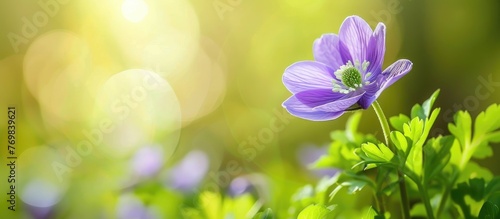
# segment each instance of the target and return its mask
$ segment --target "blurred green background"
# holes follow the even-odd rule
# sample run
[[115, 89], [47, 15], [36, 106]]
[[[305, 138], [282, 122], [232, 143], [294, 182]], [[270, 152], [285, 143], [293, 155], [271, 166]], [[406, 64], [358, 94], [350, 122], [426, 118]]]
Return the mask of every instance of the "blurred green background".
[[[257, 175], [270, 191], [258, 193], [273, 195], [267, 201], [276, 206], [285, 205], [292, 192], [304, 183], [317, 181], [318, 176], [305, 165], [328, 144], [330, 131], [344, 127], [347, 116], [328, 122], [313, 122], [290, 117], [280, 105], [290, 94], [280, 82], [284, 69], [296, 61], [313, 59], [312, 42], [325, 33], [336, 33], [345, 17], [356, 14], [368, 21], [373, 28], [380, 21], [388, 26], [384, 68], [402, 57], [414, 62], [413, 71], [382, 94], [379, 101], [388, 116], [409, 112], [412, 105], [424, 101], [435, 89], [442, 89], [436, 105], [442, 108], [434, 135], [447, 133], [446, 126], [456, 110], [469, 110], [474, 116], [492, 103], [500, 103], [500, 2], [492, 0], [476, 2], [461, 0], [423, 1], [401, 0], [350, 1], [260, 0], [112, 0], [108, 1], [82, 0], [21, 0], [0, 2], [0, 105], [6, 110], [7, 106], [15, 106], [17, 110], [16, 154], [17, 158], [17, 213], [7, 212], [4, 200], [0, 211], [2, 218], [63, 218], [90, 213], [107, 218], [119, 217], [121, 203], [130, 201], [122, 195], [146, 184], [147, 191], [165, 187], [172, 207], [161, 214], [177, 211], [184, 198], [204, 189], [229, 191], [235, 178]], [[370, 108], [363, 113], [361, 130], [382, 137], [374, 112]], [[7, 150], [4, 145], [1, 150], [1, 194], [8, 193], [6, 162]], [[498, 159], [490, 158], [481, 163], [500, 175]], [[0, 125], [2, 139], [6, 139], [6, 125]], [[0, 124], [8, 124], [6, 115], [0, 117]], [[494, 147], [495, 154], [500, 153], [499, 147]]]

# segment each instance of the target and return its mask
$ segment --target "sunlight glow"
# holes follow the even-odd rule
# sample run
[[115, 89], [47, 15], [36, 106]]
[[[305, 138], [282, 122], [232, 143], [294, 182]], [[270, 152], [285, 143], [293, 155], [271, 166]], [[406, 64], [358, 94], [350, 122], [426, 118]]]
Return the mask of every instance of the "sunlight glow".
[[141, 21], [145, 18], [148, 13], [148, 5], [142, 0], [124, 0], [123, 4], [122, 5], [122, 13], [124, 17], [128, 20], [132, 22], [137, 23]]

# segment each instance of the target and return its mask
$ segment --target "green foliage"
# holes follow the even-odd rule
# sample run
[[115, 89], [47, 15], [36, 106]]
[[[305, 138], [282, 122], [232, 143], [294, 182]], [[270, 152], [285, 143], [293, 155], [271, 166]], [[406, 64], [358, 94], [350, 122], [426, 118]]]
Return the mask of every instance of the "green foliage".
[[[477, 218], [496, 218], [500, 217], [498, 207], [498, 200], [490, 199], [491, 196], [500, 192], [500, 177], [496, 177], [487, 184], [483, 178], [475, 178], [469, 179], [468, 183], [464, 182], [457, 184], [457, 187], [453, 189], [451, 193], [451, 197], [454, 202], [459, 205], [463, 214], [465, 218], [476, 218], [473, 214], [473, 212], [477, 212], [479, 208], [480, 210]], [[467, 202], [467, 197], [469, 197], [476, 202]]]
[[[464, 210], [462, 216], [467, 215], [471, 216], [470, 206], [474, 205], [474, 212], [482, 216], [493, 218], [498, 216], [498, 207], [496, 202], [488, 201], [485, 197], [495, 192], [499, 181], [496, 177], [487, 185], [484, 180], [470, 178], [471, 176], [482, 177], [488, 180], [492, 178], [491, 172], [472, 162], [471, 158], [484, 158], [492, 155], [490, 143], [500, 142], [500, 116], [500, 105], [492, 105], [486, 111], [479, 114], [474, 122], [468, 112], [458, 112], [455, 116], [455, 122], [448, 125], [451, 135], [428, 137], [441, 109], [433, 107], [439, 93], [438, 89], [425, 101], [412, 107], [410, 116], [400, 114], [389, 119], [390, 123], [394, 129], [388, 136], [390, 140], [389, 144], [382, 143], [370, 135], [365, 135], [356, 131], [361, 118], [361, 113], [354, 113], [349, 119], [345, 130], [332, 132], [331, 136], [333, 141], [327, 155], [318, 160], [315, 167], [333, 167], [345, 170], [332, 180], [336, 183], [330, 184], [333, 189], [330, 194], [330, 202], [344, 187], [349, 195], [370, 187], [373, 196], [373, 204], [362, 218], [375, 218], [379, 210], [385, 211], [383, 204], [384, 199], [396, 200], [392, 195], [399, 187], [398, 171], [413, 181], [407, 184], [410, 194], [415, 194], [409, 198], [417, 202], [411, 214], [432, 217], [455, 218], [459, 212], [458, 208]], [[313, 198], [308, 200], [309, 207], [317, 202], [326, 205], [335, 203], [321, 202]], [[447, 199], [451, 196], [457, 205], [448, 204]], [[469, 184], [457, 183], [464, 180], [469, 180]]]
[[300, 219], [324, 219], [328, 218], [328, 217], [331, 212], [331, 210], [325, 207], [326, 206], [311, 204], [313, 205], [310, 205], [300, 212], [297, 218]]
[[[304, 185], [291, 197], [288, 209], [275, 211], [265, 206], [260, 207], [252, 196], [229, 198], [212, 193], [202, 193], [199, 198], [200, 207], [196, 208], [186, 208], [183, 212], [184, 218], [246, 218], [251, 217], [260, 219], [282, 217], [306, 219], [319, 218], [388, 218], [392, 215], [400, 219], [400, 213], [393, 204], [403, 202], [394, 194], [402, 194], [401, 186], [402, 176], [406, 186], [406, 190], [412, 203], [411, 215], [416, 217], [439, 218], [500, 218], [500, 177], [494, 177], [491, 171], [478, 165], [473, 159], [480, 159], [492, 156], [491, 144], [500, 142], [500, 105], [494, 104], [473, 119], [468, 112], [462, 111], [455, 113], [454, 122], [447, 125], [451, 134], [428, 137], [441, 109], [433, 107], [439, 93], [439, 89], [423, 102], [413, 106], [409, 115], [401, 114], [388, 118], [393, 130], [387, 133], [388, 142], [383, 143], [370, 134], [359, 133], [358, 128], [361, 121], [361, 111], [351, 115], [347, 122], [345, 130], [331, 131], [332, 142], [327, 153], [315, 162], [314, 168], [336, 168], [341, 171], [333, 177], [324, 177], [314, 185]], [[259, 206], [258, 213], [251, 215], [247, 215], [255, 206]], [[368, 195], [372, 196], [368, 199], [360, 199]]]
[[[236, 197], [237, 198], [223, 197], [222, 194], [206, 191], [199, 195], [198, 199], [199, 206], [196, 206], [196, 208], [189, 208], [183, 211], [184, 218], [191, 218], [195, 219], [200, 218], [209, 219], [228, 218], [226, 217], [237, 218], [248, 218], [248, 214], [253, 207], [257, 203], [254, 199], [250, 194], [246, 194]], [[272, 215], [272, 212], [263, 215]]]
[[458, 165], [459, 169], [463, 169], [471, 157], [478, 158], [483, 158], [492, 156], [492, 150], [489, 143], [499, 142], [500, 130], [498, 130], [500, 127], [500, 105], [496, 104], [492, 104], [486, 111], [480, 113], [477, 117], [474, 124], [474, 131], [472, 128], [472, 120], [470, 114], [465, 111], [461, 111], [456, 114], [454, 120], [454, 124], [449, 124], [448, 126], [449, 130], [457, 140], [459, 142], [461, 151], [460, 155], [461, 159], [455, 164]]
[[323, 156], [313, 165], [317, 168], [327, 167], [330, 168], [332, 167], [347, 170], [351, 169], [355, 165], [361, 161], [359, 157], [353, 151], [360, 147], [364, 143], [369, 142], [374, 143], [378, 143], [378, 140], [372, 135], [365, 135], [356, 131], [361, 118], [361, 112], [356, 112], [350, 116], [347, 122], [345, 130], [336, 130], [331, 133], [331, 137], [333, 141], [328, 150], [328, 154]]

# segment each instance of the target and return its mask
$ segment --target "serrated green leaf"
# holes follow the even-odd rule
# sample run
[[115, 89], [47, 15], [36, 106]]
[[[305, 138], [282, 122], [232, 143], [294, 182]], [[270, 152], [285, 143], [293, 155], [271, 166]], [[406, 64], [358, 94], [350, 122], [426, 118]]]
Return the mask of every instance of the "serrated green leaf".
[[418, 144], [423, 145], [425, 142], [432, 127], [436, 119], [440, 112], [440, 108], [435, 108], [437, 109], [434, 109], [429, 117], [425, 119], [424, 124], [423, 132], [416, 144]]
[[408, 145], [408, 141], [406, 137], [401, 132], [397, 131], [394, 131], [390, 133], [390, 137], [392, 142], [396, 147], [397, 149], [402, 151], [405, 153], [407, 153]]
[[471, 130], [472, 126], [472, 122], [471, 117], [469, 113], [464, 111], [460, 111], [455, 114], [455, 124], [450, 123], [448, 126], [450, 133], [452, 133], [459, 142], [462, 148], [463, 152], [466, 146], [467, 147], [471, 140], [472, 136]]
[[418, 176], [421, 176], [423, 164], [423, 152], [422, 147], [423, 147], [421, 139], [422, 137], [424, 126], [424, 121], [419, 118], [414, 118], [409, 124], [405, 124], [403, 130], [404, 128], [404, 135], [412, 141], [412, 144], [409, 150], [408, 157], [406, 161], [406, 166]]
[[471, 178], [483, 178], [487, 181], [491, 180], [493, 177], [493, 175], [490, 170], [481, 166], [474, 162], [470, 161], [466, 165], [461, 172], [459, 177], [458, 182], [463, 181], [465, 181]]
[[391, 125], [394, 129], [398, 131], [403, 132], [403, 126], [404, 124], [409, 122], [410, 120], [411, 119], [407, 116], [403, 114], [399, 114], [398, 116], [394, 116], [389, 118], [389, 121]]
[[489, 106], [486, 110], [480, 113], [476, 118], [474, 129], [475, 131], [475, 136], [476, 134], [478, 138], [489, 132], [494, 131], [500, 128], [500, 105], [496, 104], [494, 104]]
[[299, 213], [298, 218], [299, 219], [325, 219], [331, 211], [325, 207], [321, 205], [310, 205], [307, 207]]
[[420, 140], [420, 136], [421, 137], [423, 133], [424, 123], [420, 118], [414, 118], [408, 123], [403, 125], [403, 132], [405, 136], [406, 136], [415, 143]]
[[472, 156], [473, 157], [479, 159], [483, 159], [489, 157], [490, 157], [493, 155], [493, 151], [491, 147], [487, 144], [490, 142], [486, 141], [484, 141], [479, 144], [478, 144], [477, 148], [474, 152]]
[[394, 157], [394, 153], [386, 146], [382, 143], [381, 142], [378, 146], [372, 143], [364, 143], [366, 144], [362, 144], [361, 149], [364, 153], [368, 159], [368, 161], [383, 162], [385, 162], [390, 163], [393, 157]]
[[481, 208], [478, 218], [485, 219], [495, 219], [499, 217], [500, 215], [500, 211], [499, 207], [491, 202], [487, 201], [488, 202], [485, 202]]

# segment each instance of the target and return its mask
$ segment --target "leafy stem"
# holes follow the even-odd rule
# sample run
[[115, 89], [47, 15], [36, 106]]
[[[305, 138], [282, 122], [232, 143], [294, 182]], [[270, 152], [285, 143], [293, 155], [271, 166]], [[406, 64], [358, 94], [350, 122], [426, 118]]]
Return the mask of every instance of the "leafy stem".
[[[390, 128], [389, 125], [388, 121], [378, 101], [374, 101], [372, 105], [378, 118], [381, 125], [384, 136], [385, 144], [395, 153], [397, 153], [396, 149], [392, 147], [389, 141]], [[410, 213], [408, 197], [407, 193], [405, 180], [403, 172], [398, 168], [398, 175], [400, 192], [402, 208], [403, 210], [403, 219], [409, 219], [410, 217]]]

